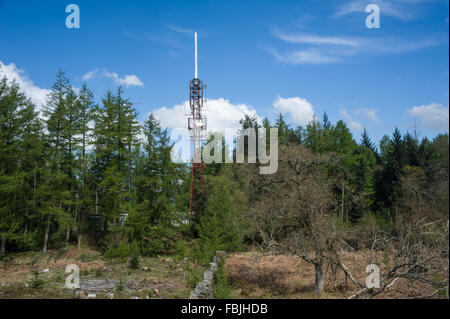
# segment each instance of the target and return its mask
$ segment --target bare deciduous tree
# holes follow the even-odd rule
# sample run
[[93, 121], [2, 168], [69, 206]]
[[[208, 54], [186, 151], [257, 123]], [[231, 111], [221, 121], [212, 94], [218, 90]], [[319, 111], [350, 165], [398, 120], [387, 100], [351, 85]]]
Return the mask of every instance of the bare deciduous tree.
[[401, 277], [411, 282], [421, 282], [420, 289], [412, 298], [429, 298], [443, 292], [449, 298], [448, 278], [449, 252], [449, 239], [448, 216], [434, 204], [433, 194], [427, 186], [424, 172], [420, 168], [406, 166], [404, 175], [401, 180], [402, 197], [400, 201], [400, 213], [396, 217], [393, 229], [389, 231], [376, 230], [373, 234], [371, 247], [372, 251], [379, 250], [388, 251], [393, 261], [391, 266], [380, 279], [380, 288], [374, 289], [364, 288], [349, 297], [353, 299], [358, 297], [371, 298], [384, 292], [388, 287], [392, 287]]
[[280, 147], [279, 167], [276, 174], [254, 177], [250, 184], [254, 192], [258, 193], [259, 200], [253, 203], [251, 211], [245, 217], [252, 230], [256, 232], [260, 247], [273, 253], [288, 253], [298, 256], [315, 267], [315, 293], [320, 294], [324, 287], [324, 267], [326, 260], [335, 260], [338, 237], [334, 225], [334, 207], [339, 207], [332, 192], [332, 183], [324, 170], [325, 164], [331, 164], [330, 157], [314, 155], [306, 149], [300, 146], [291, 145]]
[[[348, 246], [343, 239], [342, 234], [334, 225], [342, 207], [333, 190], [341, 181], [330, 177], [327, 172], [331, 168], [339, 166], [339, 158], [332, 155], [315, 155], [301, 146], [291, 145], [280, 147], [279, 167], [277, 173], [272, 175], [251, 174], [251, 167], [245, 167], [244, 172], [252, 200], [250, 211], [243, 216], [249, 229], [259, 247], [270, 254], [290, 254], [298, 256], [315, 267], [315, 293], [320, 294], [324, 287], [324, 265], [330, 266], [334, 274], [341, 270], [360, 290], [349, 298], [371, 298], [380, 294], [395, 283], [400, 278], [423, 283], [423, 292], [415, 297], [433, 296], [441, 292], [448, 294], [448, 227], [445, 216], [438, 218], [436, 213], [424, 214], [427, 205], [423, 198], [420, 172], [412, 172], [407, 180], [402, 180], [403, 193], [402, 214], [396, 216], [396, 222], [391, 229], [383, 230], [377, 228], [371, 229], [372, 239], [367, 243], [372, 251], [386, 251], [392, 260], [388, 270], [381, 275], [380, 288], [370, 289], [355, 278], [351, 269], [343, 263], [342, 253]], [[357, 200], [357, 194], [353, 194], [353, 200]]]
[[349, 299], [355, 299], [360, 297], [367, 298], [372, 298], [384, 292], [387, 288], [391, 287], [401, 278], [422, 283], [419, 292], [411, 298], [427, 298], [432, 297], [442, 292], [449, 298], [448, 264], [449, 262], [448, 256], [449, 242], [448, 224], [443, 220], [437, 220], [433, 222], [428, 222], [423, 218], [413, 221], [411, 216], [400, 216], [398, 221], [397, 234], [393, 234], [385, 232], [378, 232], [374, 238], [374, 244], [371, 250], [388, 250], [393, 257], [392, 265], [389, 268], [380, 278], [380, 288], [372, 289], [364, 288], [349, 297]]

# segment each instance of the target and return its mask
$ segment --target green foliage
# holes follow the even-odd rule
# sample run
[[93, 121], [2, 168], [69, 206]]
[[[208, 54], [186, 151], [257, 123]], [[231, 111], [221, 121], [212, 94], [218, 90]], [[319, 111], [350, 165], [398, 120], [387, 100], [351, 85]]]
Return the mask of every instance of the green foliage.
[[185, 272], [186, 284], [192, 289], [194, 289], [198, 283], [202, 280], [203, 280], [203, 276], [204, 270], [194, 267], [187, 267], [185, 268]]
[[121, 278], [120, 277], [119, 283], [116, 289], [119, 293], [120, 292], [124, 291], [125, 287], [125, 281]]
[[235, 183], [227, 176], [227, 172], [223, 172], [220, 176], [210, 178], [207, 186], [209, 190], [205, 213], [200, 218], [198, 229], [200, 241], [200, 251], [198, 257], [199, 262], [208, 264], [217, 250], [236, 251], [242, 246], [242, 239], [239, 224], [237, 217], [240, 210], [245, 209], [245, 199]]
[[135, 270], [139, 269], [140, 262], [139, 257], [137, 254], [133, 254], [129, 261], [128, 267], [131, 269]]
[[150, 114], [143, 126], [143, 132], [145, 139], [143, 146], [143, 152], [136, 161], [136, 172], [137, 176], [135, 180], [136, 190], [136, 199], [138, 203], [130, 213], [127, 223], [130, 239], [139, 241], [141, 253], [146, 256], [153, 256], [174, 250], [174, 245], [180, 236], [182, 215], [176, 211], [188, 210], [186, 204], [176, 205], [182, 201], [187, 203], [187, 199], [183, 182], [187, 175], [182, 165], [173, 163], [170, 157], [171, 147], [167, 130], [161, 129], [159, 122]]
[[175, 242], [174, 248], [174, 252], [175, 256], [180, 257], [178, 258], [183, 258], [187, 256], [188, 248], [189, 246], [187, 242], [183, 240], [179, 240]]
[[44, 281], [43, 280], [39, 278], [39, 272], [36, 270], [34, 270], [33, 273], [33, 279], [31, 280], [30, 287], [34, 289], [42, 289], [44, 285]]
[[37, 185], [38, 180], [35, 176], [38, 165], [44, 164], [41, 156], [43, 145], [42, 131], [43, 127], [33, 104], [20, 90], [18, 83], [14, 81], [8, 82], [4, 76], [0, 81], [0, 213], [0, 240], [6, 240], [6, 250], [8, 243], [14, 243], [17, 247], [28, 248], [33, 242], [33, 232], [29, 232], [37, 218], [37, 205], [33, 198], [37, 200], [37, 186], [33, 190], [33, 185]]
[[102, 268], [98, 267], [100, 268], [96, 268], [95, 272], [95, 276], [97, 277], [101, 277], [103, 273]]
[[12, 260], [12, 258], [8, 256], [5, 255], [5, 256], [0, 257], [0, 262], [5, 266], [3, 267], [7, 270], [9, 265], [11, 264]]
[[230, 279], [222, 261], [220, 264], [219, 262], [218, 268], [215, 274], [214, 289], [214, 295], [216, 299], [225, 299], [229, 298], [233, 288], [231, 282], [230, 284]]
[[179, 238], [181, 236], [170, 227], [156, 226], [149, 226], [144, 229], [146, 230], [143, 236], [140, 240], [138, 239], [140, 249], [142, 256], [156, 256], [165, 253], [173, 251], [176, 242]]
[[[241, 223], [242, 212], [251, 208], [259, 190], [235, 172], [236, 166], [217, 164], [206, 166], [206, 187], [197, 213], [188, 225], [184, 224], [189, 207], [191, 173], [189, 165], [172, 162], [170, 155], [172, 148], [168, 132], [151, 113], [140, 126], [134, 105], [121, 88], [106, 92], [99, 105], [95, 105], [93, 92], [84, 83], [77, 94], [63, 71], [59, 71], [43, 109], [44, 119], [40, 118], [35, 106], [26, 96], [16, 82], [0, 78], [0, 241], [4, 240], [6, 251], [62, 249], [45, 257], [56, 259], [60, 258], [64, 248], [76, 241], [100, 243], [106, 258], [126, 260], [135, 256], [154, 256], [162, 254], [173, 254], [181, 259], [187, 256], [202, 263], [209, 263], [216, 250], [239, 251], [243, 241], [259, 240], [258, 236], [244, 236], [246, 226]], [[440, 214], [448, 217], [449, 205], [449, 134], [440, 134], [433, 139], [419, 138], [415, 132], [402, 133], [396, 128], [391, 136], [385, 135], [376, 148], [365, 129], [358, 145], [344, 122], [331, 123], [325, 112], [322, 120], [315, 119], [304, 127], [291, 127], [281, 113], [272, 124], [267, 118], [260, 124], [256, 117], [247, 116], [240, 121], [242, 128], [269, 129], [272, 125], [278, 127], [279, 144], [283, 147], [302, 145], [313, 153], [325, 155], [333, 165], [317, 162], [318, 172], [326, 173], [329, 180], [334, 182], [332, 207], [326, 209], [342, 215], [337, 227], [350, 227], [352, 223], [372, 223], [383, 230], [392, 226], [398, 213]], [[80, 260], [86, 262], [98, 259], [97, 255], [81, 254]], [[245, 166], [249, 175], [259, 163]], [[38, 254], [32, 264], [45, 256]], [[230, 147], [221, 139], [223, 148]]]
[[123, 262], [124, 262], [133, 255], [132, 247], [126, 240], [120, 242], [116, 247], [112, 245], [108, 247], [103, 256], [107, 259], [119, 259]]
[[65, 254], [66, 254], [69, 248], [68, 246], [64, 246], [61, 248], [56, 250], [49, 253], [48, 254], [47, 263], [50, 263], [53, 258], [53, 262], [55, 262], [59, 259]]
[[81, 253], [77, 260], [79, 260], [86, 263], [86, 262], [90, 262], [98, 260], [100, 258], [99, 254], [95, 253], [90, 254], [88, 253]]
[[144, 243], [141, 243], [143, 254], [143, 255], [150, 256], [156, 256], [161, 254], [165, 252], [166, 248], [165, 244], [162, 240], [158, 239], [153, 239], [155, 240], [150, 240]]
[[386, 231], [390, 227], [389, 222], [385, 217], [381, 215], [368, 212], [363, 215], [360, 219], [358, 223], [359, 225], [363, 226], [367, 233], [369, 235], [375, 231], [378, 230], [384, 230]]

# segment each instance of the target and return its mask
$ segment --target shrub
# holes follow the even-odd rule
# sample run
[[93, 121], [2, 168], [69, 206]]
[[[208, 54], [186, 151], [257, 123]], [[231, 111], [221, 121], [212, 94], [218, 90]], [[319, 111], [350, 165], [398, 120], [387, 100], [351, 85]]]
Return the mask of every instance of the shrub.
[[156, 256], [170, 252], [174, 250], [178, 237], [180, 237], [180, 233], [176, 232], [172, 229], [168, 227], [166, 227], [159, 225], [161, 226], [153, 226], [149, 227], [143, 240], [139, 240], [140, 245], [140, 249], [143, 256]]
[[245, 206], [244, 194], [240, 191], [237, 185], [229, 176], [221, 175], [210, 179], [208, 185], [210, 193], [206, 202], [205, 211], [199, 218], [199, 223], [197, 227], [200, 240], [200, 252], [198, 256], [198, 261], [203, 264], [209, 264], [209, 263], [217, 250], [232, 251], [236, 251], [242, 248], [242, 235], [239, 230], [241, 226], [236, 215], [238, 211], [241, 211]]
[[183, 240], [179, 240], [175, 243], [174, 252], [174, 253], [177, 257], [182, 258], [186, 257], [187, 255], [188, 244]]
[[9, 264], [11, 263], [12, 259], [8, 256], [2, 256], [4, 257], [0, 257], [0, 261], [4, 264], [5, 268], [6, 269], [7, 269]]
[[125, 241], [121, 241], [117, 247], [112, 246], [112, 245], [107, 248], [104, 256], [105, 256], [106, 259], [119, 259], [124, 262], [131, 256], [132, 256], [132, 249], [131, 245], [127, 242]]
[[197, 268], [191, 267], [193, 268], [189, 267], [186, 270], [186, 283], [190, 288], [194, 289], [199, 282], [203, 279], [203, 270]]
[[118, 284], [118, 285], [116, 289], [116, 290], [120, 292], [124, 290], [125, 286], [125, 283], [123, 279], [121, 277]]
[[39, 278], [39, 273], [36, 269], [34, 272], [33, 270], [33, 276], [34, 276], [32, 280], [31, 281], [30, 287], [34, 289], [42, 289], [44, 284], [44, 281]]
[[139, 256], [136, 254], [135, 254], [130, 258], [128, 267], [134, 270], [137, 270], [139, 267], [140, 262], [139, 261]]
[[218, 268], [215, 274], [214, 293], [216, 299], [228, 299], [232, 290], [232, 286], [229, 279], [228, 274], [224, 266], [224, 262], [220, 262], [218, 266]]
[[87, 253], [83, 253], [76, 259], [84, 262], [89, 262], [94, 261], [99, 259], [99, 254], [95, 253], [91, 254]]

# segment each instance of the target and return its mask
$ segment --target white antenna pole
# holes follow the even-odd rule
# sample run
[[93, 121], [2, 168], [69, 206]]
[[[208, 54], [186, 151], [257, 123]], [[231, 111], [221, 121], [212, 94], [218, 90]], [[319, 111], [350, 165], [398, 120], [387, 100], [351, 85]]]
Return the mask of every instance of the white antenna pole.
[[197, 78], [197, 73], [198, 75], [197, 70], [197, 32], [195, 32], [195, 78]]

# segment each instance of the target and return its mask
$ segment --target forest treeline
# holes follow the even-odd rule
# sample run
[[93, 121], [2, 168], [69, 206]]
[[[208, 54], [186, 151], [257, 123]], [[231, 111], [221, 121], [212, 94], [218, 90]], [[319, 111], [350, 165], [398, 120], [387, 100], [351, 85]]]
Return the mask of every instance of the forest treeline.
[[167, 133], [151, 115], [142, 125], [137, 120], [137, 114], [131, 102], [123, 96], [121, 87], [114, 92], [107, 91], [100, 105], [94, 104], [94, 96], [85, 83], [76, 94], [64, 73], [60, 70], [40, 116], [32, 102], [27, 98], [15, 82], [9, 83], [4, 77], [0, 83], [0, 150], [0, 233], [2, 252], [35, 249], [46, 250], [50, 247], [59, 247], [63, 244], [77, 242], [80, 246], [85, 234], [104, 232], [124, 223], [124, 217], [129, 216], [128, 223], [134, 225], [130, 237], [140, 240], [147, 237], [148, 245], [142, 245], [142, 251], [157, 249], [150, 237], [159, 238], [166, 226], [170, 227], [179, 217], [176, 212], [185, 212], [188, 188], [181, 182], [188, 179], [186, 167], [171, 162], [169, 140]]
[[[40, 116], [36, 107], [16, 83], [0, 79], [0, 224], [1, 256], [10, 252], [56, 248], [68, 244], [97, 245], [110, 257], [128, 257], [137, 252], [142, 255], [154, 255], [166, 253], [183, 253], [192, 248], [188, 243], [195, 241], [196, 256], [206, 262], [215, 250], [237, 250], [246, 242], [262, 246], [282, 242], [282, 235], [297, 227], [298, 216], [291, 221], [277, 226], [278, 236], [266, 237], [266, 233], [276, 234], [276, 214], [286, 214], [285, 222], [297, 211], [324, 211], [333, 218], [335, 227], [357, 225], [371, 217], [381, 226], [395, 222], [397, 216], [411, 213], [448, 219], [449, 134], [440, 134], [432, 139], [419, 137], [415, 132], [401, 133], [397, 128], [390, 136], [385, 135], [376, 146], [365, 129], [360, 137], [353, 137], [344, 121], [331, 124], [326, 114], [303, 127], [291, 128], [281, 115], [272, 124], [267, 118], [261, 123], [248, 116], [241, 120], [242, 129], [278, 127], [280, 162], [279, 170], [271, 176], [260, 176], [256, 169], [259, 164], [207, 164], [206, 169], [206, 183], [203, 204], [199, 206], [193, 221], [188, 223], [190, 180], [190, 164], [172, 163], [170, 157], [171, 145], [168, 133], [151, 114], [143, 123], [138, 123], [136, 110], [121, 88], [105, 93], [99, 105], [95, 102], [93, 92], [84, 84], [76, 92], [63, 72], [59, 71]], [[300, 192], [303, 183], [308, 186], [308, 196]], [[306, 227], [307, 215], [300, 226]]]

